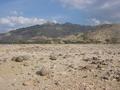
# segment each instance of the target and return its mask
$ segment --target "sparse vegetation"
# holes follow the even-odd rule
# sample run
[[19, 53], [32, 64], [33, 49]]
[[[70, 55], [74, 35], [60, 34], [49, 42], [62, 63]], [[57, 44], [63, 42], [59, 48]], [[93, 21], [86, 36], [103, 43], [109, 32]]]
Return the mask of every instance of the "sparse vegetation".
[[91, 26], [82, 26], [75, 24], [66, 23], [64, 24], [46, 24], [33, 26], [25, 28], [23, 28], [8, 32], [10, 33], [10, 35], [2, 34], [0, 36], [0, 43], [3, 44], [72, 44], [89, 43], [96, 43], [94, 44], [101, 43], [120, 43], [120, 36], [119, 34], [120, 30], [118, 28], [120, 25], [109, 25]]

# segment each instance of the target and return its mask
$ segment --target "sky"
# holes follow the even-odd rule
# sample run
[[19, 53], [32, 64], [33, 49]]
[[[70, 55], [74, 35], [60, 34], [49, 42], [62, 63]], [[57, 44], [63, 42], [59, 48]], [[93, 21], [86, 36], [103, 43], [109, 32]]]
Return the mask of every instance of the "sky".
[[17, 29], [18, 28], [30, 26], [38, 24], [43, 24], [49, 21], [49, 22], [58, 23], [62, 23], [69, 22], [77, 24], [86, 25], [92, 25], [107, 24], [116, 23], [120, 23], [120, 0], [0, 0], [0, 32], [5, 32], [11, 30]]

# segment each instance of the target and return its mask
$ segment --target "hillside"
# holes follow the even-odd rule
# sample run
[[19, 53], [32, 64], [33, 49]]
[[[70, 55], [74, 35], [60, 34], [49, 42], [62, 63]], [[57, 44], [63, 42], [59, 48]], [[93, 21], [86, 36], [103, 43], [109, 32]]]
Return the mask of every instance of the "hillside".
[[105, 26], [107, 25], [97, 26], [95, 31], [88, 32], [87, 31], [86, 36], [89, 40], [96, 41], [106, 43], [120, 43], [120, 25], [118, 24], [112, 24], [114, 25], [109, 25]]
[[116, 43], [120, 43], [120, 25], [116, 24], [106, 25], [108, 24], [96, 26], [84, 26], [76, 24], [67, 23], [63, 24], [47, 23], [42, 25], [37, 25], [24, 28], [22, 28], [10, 31], [6, 33], [0, 34], [0, 43], [94, 43], [98, 42], [103, 43], [112, 43], [112, 42]]

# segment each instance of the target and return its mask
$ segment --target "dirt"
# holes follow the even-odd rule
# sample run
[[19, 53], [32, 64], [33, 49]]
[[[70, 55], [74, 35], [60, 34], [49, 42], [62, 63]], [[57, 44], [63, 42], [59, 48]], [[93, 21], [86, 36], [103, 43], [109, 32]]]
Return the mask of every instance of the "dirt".
[[9, 45], [5, 44], [7, 45], [0, 45], [0, 90], [120, 90], [120, 46], [119, 44], [113, 45], [98, 45], [88, 44], [82, 45], [84, 44], [78, 45], [54, 45], [46, 45], [29, 44], [21, 45]]

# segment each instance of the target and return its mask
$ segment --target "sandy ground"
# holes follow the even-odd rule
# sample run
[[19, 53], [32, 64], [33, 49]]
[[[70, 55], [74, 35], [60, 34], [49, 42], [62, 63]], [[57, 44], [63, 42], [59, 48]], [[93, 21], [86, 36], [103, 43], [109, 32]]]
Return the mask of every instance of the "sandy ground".
[[[33, 45], [0, 45], [0, 90], [120, 90], [120, 45], [94, 45], [90, 44], [82, 45], [35, 45], [31, 44]], [[26, 56], [27, 60], [20, 61], [18, 62], [14, 60], [12, 60], [16, 58], [21, 56]], [[36, 72], [41, 72], [42, 69], [44, 75], [42, 75]]]

